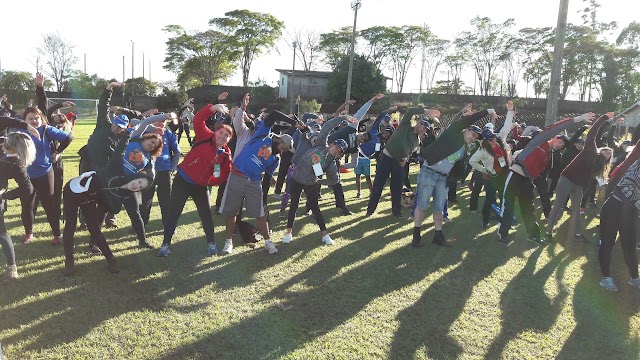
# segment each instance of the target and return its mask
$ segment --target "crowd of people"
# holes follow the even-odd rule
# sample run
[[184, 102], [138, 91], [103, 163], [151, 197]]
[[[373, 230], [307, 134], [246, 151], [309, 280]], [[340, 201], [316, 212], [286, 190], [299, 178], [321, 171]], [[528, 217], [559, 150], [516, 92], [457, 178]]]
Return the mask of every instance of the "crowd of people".
[[[449, 204], [456, 202], [457, 185], [471, 174], [470, 216], [475, 216], [483, 189], [485, 196], [477, 228], [488, 229], [492, 219], [499, 221], [495, 238], [508, 245], [517, 205], [529, 241], [541, 246], [554, 241], [553, 231], [562, 211], [570, 211], [574, 241], [588, 242], [580, 223], [586, 207], [594, 203], [597, 189], [604, 189], [606, 196], [600, 214], [599, 259], [602, 275], [600, 285], [613, 292], [618, 290], [610, 274], [611, 251], [619, 235], [630, 276], [629, 285], [640, 287], [636, 250], [639, 232], [640, 184], [640, 125], [628, 140], [615, 139], [615, 129], [624, 120], [611, 112], [600, 116], [590, 113], [562, 120], [544, 129], [518, 124], [513, 102], [509, 101], [502, 116], [493, 109], [475, 110], [468, 104], [445, 126], [440, 122], [441, 110], [393, 106], [374, 117], [365, 117], [383, 94], [371, 98], [351, 117], [344, 109], [354, 101], [347, 102], [332, 115], [306, 113], [301, 116], [263, 109], [256, 117], [248, 112], [249, 94], [229, 109], [227, 92], [196, 112], [192, 98], [175, 113], [160, 113], [155, 109], [142, 112], [109, 104], [114, 89], [124, 84], [112, 81], [99, 98], [95, 129], [80, 151], [79, 175], [64, 184], [63, 154], [73, 140], [72, 129], [76, 118], [73, 112], [61, 110], [75, 105], [68, 101], [48, 108], [42, 74], [35, 77], [37, 105], [15, 112], [5, 95], [2, 99], [0, 122], [2, 149], [0, 161], [0, 241], [7, 263], [6, 282], [18, 279], [16, 255], [3, 218], [10, 199], [20, 201], [25, 244], [34, 241], [33, 226], [37, 207], [41, 203], [51, 230], [53, 246], [63, 244], [65, 259], [64, 275], [74, 275], [74, 237], [79, 226], [90, 233], [89, 252], [104, 255], [110, 272], [119, 272], [119, 266], [101, 229], [116, 226], [115, 218], [124, 206], [140, 248], [154, 248], [145, 235], [156, 194], [164, 233], [157, 256], [167, 257], [186, 202], [192, 198], [207, 239], [207, 255], [233, 254], [235, 233], [251, 246], [262, 240], [267, 253], [274, 254], [279, 251], [271, 237], [272, 218], [267, 205], [270, 188], [275, 186], [275, 196], [280, 202], [279, 220], [287, 222], [281, 244], [293, 242], [294, 227], [302, 195], [307, 199], [305, 213], [312, 215], [319, 229], [321, 244], [334, 245], [319, 204], [323, 186], [332, 190], [336, 207], [345, 215], [353, 214], [346, 204], [341, 172], [354, 169], [358, 199], [369, 190], [365, 218], [374, 215], [389, 180], [392, 217], [413, 220], [412, 247], [423, 247], [423, 224], [430, 204], [434, 227], [432, 243], [446, 247], [451, 246], [443, 230]], [[214, 237], [214, 211], [225, 219], [225, 241], [220, 251]], [[536, 190], [542, 207], [547, 229], [540, 228], [535, 211]], [[415, 188], [409, 177], [410, 163], [421, 164]], [[403, 199], [413, 198], [411, 216], [402, 213]], [[190, 150], [182, 155], [179, 144], [184, 133]], [[580, 126], [570, 138], [567, 133], [576, 123]], [[212, 189], [217, 187], [217, 196], [212, 210]], [[393, 113], [400, 113], [400, 122], [392, 123]], [[362, 188], [361, 177], [365, 177], [367, 189]], [[376, 164], [372, 180], [372, 159]], [[243, 219], [255, 219], [255, 226]], [[61, 213], [65, 221], [61, 232]]]

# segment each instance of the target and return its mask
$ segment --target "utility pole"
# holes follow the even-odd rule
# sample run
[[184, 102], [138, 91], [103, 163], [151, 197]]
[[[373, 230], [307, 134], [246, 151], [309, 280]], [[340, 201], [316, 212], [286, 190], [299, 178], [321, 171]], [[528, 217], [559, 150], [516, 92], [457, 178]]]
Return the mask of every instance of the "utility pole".
[[[354, 23], [352, 33], [350, 56], [349, 68], [348, 73], [346, 95], [346, 102], [350, 101], [351, 93], [351, 87], [353, 67], [354, 54], [355, 40], [356, 36], [357, 16], [358, 10], [361, 6], [361, 0], [352, 0], [351, 6], [354, 11]], [[345, 109], [348, 114], [349, 108], [348, 103]]]
[[[421, 69], [420, 78], [420, 82], [419, 91], [422, 95], [422, 91], [423, 79], [425, 70], [426, 60], [426, 48], [425, 44], [423, 44], [422, 49]], [[428, 25], [426, 24], [425, 23], [424, 28], [426, 30], [428, 29]]]
[[151, 62], [149, 57], [148, 64], [148, 70], [149, 68], [148, 73], [149, 80], [151, 83]]
[[131, 87], [131, 100], [133, 104], [133, 98], [135, 95], [135, 89], [134, 70], [134, 43], [131, 39], [132, 49], [132, 73], [131, 78], [132, 82]]
[[564, 45], [567, 25], [567, 19], [569, 0], [560, 0], [560, 4], [557, 25], [554, 49], [553, 58], [553, 62], [551, 74], [549, 91], [547, 98], [546, 121], [545, 126], [552, 125], [555, 121], [558, 110], [558, 102], [560, 94], [560, 87], [564, 49]]
[[84, 53], [84, 71], [85, 75], [87, 73], [86, 60], [86, 53]]
[[295, 77], [296, 49], [298, 45], [298, 44], [295, 40], [292, 45], [293, 45], [293, 61], [291, 77], [292, 80], [291, 83], [290, 95], [289, 98], [291, 102], [291, 113], [295, 113], [294, 108], [295, 110], [295, 99], [294, 101], [295, 92], [294, 94], [295, 88]]
[[146, 53], [142, 52], [142, 76], [144, 82], [145, 76], [145, 54]]
[[[123, 85], [125, 82], [125, 57], [123, 54], [122, 63], [122, 79]], [[121, 87], [122, 93], [123, 108], [125, 105], [125, 91], [124, 86], [122, 89]]]

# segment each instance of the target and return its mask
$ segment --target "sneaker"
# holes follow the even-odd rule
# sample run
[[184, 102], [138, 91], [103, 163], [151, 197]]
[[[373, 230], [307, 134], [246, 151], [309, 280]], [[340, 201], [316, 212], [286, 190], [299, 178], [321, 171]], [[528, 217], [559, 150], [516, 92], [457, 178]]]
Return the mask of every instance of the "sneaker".
[[451, 247], [452, 245], [446, 241], [445, 237], [444, 236], [441, 232], [439, 233], [435, 232], [433, 237], [432, 242], [433, 243], [440, 246], [447, 247]]
[[104, 226], [108, 229], [117, 229], [118, 227], [118, 225], [113, 221], [107, 221]]
[[119, 267], [115, 258], [110, 258], [112, 259], [107, 260], [108, 264], [108, 271], [111, 273], [119, 273], [120, 271]]
[[282, 241], [282, 243], [288, 244], [289, 242], [290, 244], [293, 239], [293, 237], [291, 233], [286, 233]]
[[17, 280], [19, 276], [18, 273], [17, 269], [17, 265], [14, 264], [7, 267], [5, 277], [4, 282], [8, 282], [12, 281]]
[[352, 213], [348, 208], [344, 207], [345, 208], [341, 208], [342, 215], [347, 216], [351, 215]]
[[365, 216], [363, 217], [367, 218], [371, 217], [373, 214], [374, 213], [366, 212]]
[[208, 243], [208, 249], [207, 251], [208, 255], [217, 255], [218, 253], [217, 247], [216, 247], [215, 243]]
[[33, 233], [29, 233], [25, 235], [22, 242], [24, 244], [32, 242], [35, 238], [34, 239]]
[[627, 283], [630, 285], [635, 287], [640, 288], [640, 278], [634, 278], [636, 279], [632, 279]]
[[443, 222], [448, 222], [451, 220], [446, 216], [443, 217]]
[[59, 236], [54, 236], [52, 240], [51, 245], [57, 246], [62, 244], [62, 238]]
[[[638, 246], [637, 244], [636, 251], [640, 251], [640, 243]], [[601, 243], [601, 240], [600, 241]]]
[[610, 277], [603, 277], [599, 283], [600, 285], [601, 286], [607, 290], [616, 292], [619, 290], [617, 286], [614, 283], [612, 278]]
[[501, 242], [505, 244], [509, 244], [510, 240], [509, 242], [508, 236], [502, 234], [498, 232], [497, 234], [496, 232], [496, 240]]
[[362, 194], [359, 192], [357, 192], [356, 197], [357, 198], [359, 199], [362, 198]]
[[312, 214], [312, 210], [308, 210], [306, 213], [306, 215], [307, 215], [311, 216]]
[[328, 234], [322, 237], [322, 242], [327, 245], [333, 245], [334, 243], [334, 242]]
[[159, 252], [158, 253], [158, 257], [167, 257], [170, 252], [170, 247], [169, 245], [165, 245], [163, 244], [160, 248]]
[[227, 254], [231, 254], [233, 251], [233, 245], [232, 240], [227, 239], [226, 241], [225, 239], [225, 244], [222, 250], [222, 254], [224, 255]]
[[580, 215], [585, 215], [585, 208], [580, 208]]
[[413, 236], [411, 245], [413, 246], [411, 247], [418, 248], [423, 247], [423, 243], [421, 241], [421, 236], [418, 234], [414, 233]]
[[278, 252], [278, 250], [271, 240], [266, 240], [265, 243], [265, 247], [269, 254], [274, 254]]
[[582, 242], [584, 243], [588, 242], [588, 239], [585, 238], [584, 235], [580, 234], [576, 234], [574, 237], [574, 240], [578, 242]]
[[484, 223], [486, 222], [482, 222], [481, 225], [482, 228], [485, 229], [489, 228], [489, 224], [488, 222]]
[[90, 245], [92, 246], [89, 246], [88, 252], [93, 255], [101, 255], [102, 253], [100, 249], [95, 245]]
[[541, 239], [537, 237], [528, 237], [528, 241], [532, 242], [540, 246], [544, 246], [545, 244], [545, 242]]

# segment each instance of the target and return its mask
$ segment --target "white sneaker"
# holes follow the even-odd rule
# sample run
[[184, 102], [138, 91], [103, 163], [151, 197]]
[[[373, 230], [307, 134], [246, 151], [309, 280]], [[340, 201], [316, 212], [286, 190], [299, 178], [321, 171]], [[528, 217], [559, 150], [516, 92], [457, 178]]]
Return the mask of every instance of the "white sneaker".
[[286, 233], [282, 241], [282, 243], [289, 244], [293, 239], [292, 233]]
[[628, 283], [629, 285], [640, 288], [640, 278], [634, 278], [636, 279], [631, 279]]
[[277, 248], [276, 247], [271, 240], [266, 240], [265, 243], [265, 247], [269, 254], [274, 254], [278, 252]]
[[227, 239], [226, 241], [225, 239], [225, 244], [222, 250], [222, 254], [231, 254], [233, 251], [233, 245], [232, 240]]
[[334, 242], [328, 234], [322, 237], [322, 242], [327, 245], [333, 245], [334, 243]]
[[310, 216], [311, 214], [312, 216], [312, 210], [308, 210], [308, 212], [306, 214]]
[[[617, 292], [618, 290], [617, 286], [614, 283], [612, 278], [610, 277], [603, 277], [600, 282], [600, 285], [607, 290]], [[629, 283], [631, 284], [632, 279]]]

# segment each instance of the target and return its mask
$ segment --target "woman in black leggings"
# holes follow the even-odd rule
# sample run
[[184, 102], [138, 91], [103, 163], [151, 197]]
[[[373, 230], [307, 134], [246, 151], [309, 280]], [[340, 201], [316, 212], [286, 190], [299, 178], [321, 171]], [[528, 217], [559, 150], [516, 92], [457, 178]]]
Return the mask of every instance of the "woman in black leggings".
[[[13, 243], [7, 231], [4, 220], [4, 213], [7, 207], [7, 200], [12, 200], [29, 194], [33, 192], [33, 188], [29, 180], [26, 168], [35, 158], [36, 151], [33, 142], [28, 135], [20, 133], [11, 133], [4, 138], [2, 145], [2, 151], [3, 155], [0, 159], [0, 243], [6, 258], [7, 266], [5, 282], [14, 280], [18, 278], [17, 268]], [[14, 119], [0, 118], [0, 131], [7, 128], [2, 126], [13, 122], [16, 127], [26, 128], [26, 124]], [[18, 189], [7, 190], [9, 179], [14, 179], [18, 186]]]

